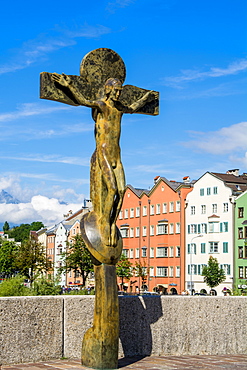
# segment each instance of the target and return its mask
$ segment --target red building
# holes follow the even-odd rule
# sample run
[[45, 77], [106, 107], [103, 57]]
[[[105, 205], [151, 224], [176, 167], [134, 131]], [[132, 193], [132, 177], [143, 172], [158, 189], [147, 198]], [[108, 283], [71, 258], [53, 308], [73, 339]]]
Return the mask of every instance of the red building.
[[140, 277], [134, 276], [129, 281], [125, 281], [125, 289], [134, 292], [142, 290], [155, 291], [161, 291], [164, 293], [181, 294], [185, 287], [185, 242], [184, 238], [185, 232], [185, 204], [186, 196], [192, 189], [193, 184], [190, 181], [189, 177], [185, 177], [183, 182], [170, 181], [163, 177], [158, 176], [154, 179], [155, 183], [151, 190], [139, 189], [134, 188], [128, 184], [125, 194], [122, 207], [117, 224], [121, 232], [123, 239], [123, 253], [130, 260], [133, 265], [139, 264], [146, 273], [144, 280]]

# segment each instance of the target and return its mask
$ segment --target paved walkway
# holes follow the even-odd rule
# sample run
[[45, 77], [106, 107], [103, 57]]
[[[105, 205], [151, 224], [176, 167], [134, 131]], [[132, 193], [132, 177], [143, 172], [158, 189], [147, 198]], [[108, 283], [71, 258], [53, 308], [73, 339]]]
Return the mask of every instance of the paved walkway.
[[[203, 355], [198, 356], [152, 356], [143, 358], [137, 357], [119, 359], [119, 369], [126, 370], [130, 369], [149, 370], [172, 370], [176, 369], [183, 370], [189, 369], [198, 370], [221, 370], [225, 369], [236, 370], [240, 369], [245, 370], [247, 369], [247, 355], [223, 355], [219, 356]], [[79, 360], [53, 360], [55, 361], [50, 361], [35, 363], [8, 365], [2, 365], [1, 370], [46, 370], [44, 369], [53, 370], [86, 370], [87, 368], [81, 365]]]

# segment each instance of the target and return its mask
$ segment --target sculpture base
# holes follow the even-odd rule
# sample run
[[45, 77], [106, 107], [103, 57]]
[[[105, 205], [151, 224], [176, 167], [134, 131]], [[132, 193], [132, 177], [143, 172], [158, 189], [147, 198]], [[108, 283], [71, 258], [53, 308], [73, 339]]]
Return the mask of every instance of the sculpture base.
[[96, 369], [117, 369], [118, 365], [119, 328], [119, 310], [117, 289], [116, 276], [116, 267], [113, 265], [103, 265], [94, 266], [95, 280], [96, 286], [94, 316], [93, 327], [91, 328], [85, 333], [82, 344], [82, 364], [85, 366]]

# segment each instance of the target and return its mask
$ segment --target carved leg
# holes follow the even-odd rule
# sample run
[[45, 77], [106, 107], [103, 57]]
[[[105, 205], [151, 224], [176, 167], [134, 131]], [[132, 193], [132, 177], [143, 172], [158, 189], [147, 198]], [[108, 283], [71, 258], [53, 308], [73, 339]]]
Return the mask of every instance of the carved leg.
[[118, 352], [119, 330], [119, 311], [116, 278], [116, 269], [115, 265], [108, 265], [102, 264], [98, 266], [94, 266], [96, 289], [93, 327], [91, 328], [85, 333], [82, 344], [82, 364], [85, 366], [97, 369], [117, 369], [118, 365]]

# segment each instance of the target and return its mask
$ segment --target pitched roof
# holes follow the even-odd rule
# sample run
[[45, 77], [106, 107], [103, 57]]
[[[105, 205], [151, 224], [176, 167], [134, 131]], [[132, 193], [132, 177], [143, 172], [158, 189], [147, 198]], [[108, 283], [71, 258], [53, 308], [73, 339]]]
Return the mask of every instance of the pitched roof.
[[211, 174], [215, 176], [224, 182], [226, 186], [227, 186], [232, 189], [233, 194], [238, 194], [243, 192], [247, 190], [247, 176], [246, 174], [238, 175], [223, 173], [218, 173], [208, 172]]

